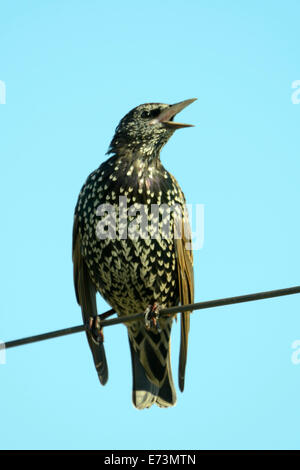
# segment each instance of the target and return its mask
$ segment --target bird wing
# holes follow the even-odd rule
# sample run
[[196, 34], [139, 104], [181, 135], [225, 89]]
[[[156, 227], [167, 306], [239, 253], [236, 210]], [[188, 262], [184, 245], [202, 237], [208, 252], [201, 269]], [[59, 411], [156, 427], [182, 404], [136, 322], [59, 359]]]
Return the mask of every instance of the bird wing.
[[[86, 263], [81, 253], [81, 239], [79, 229], [78, 217], [75, 214], [73, 229], [73, 240], [72, 251], [73, 267], [74, 283], [77, 301], [81, 307], [84, 324], [90, 323], [88, 319], [97, 317], [96, 292], [96, 288], [90, 277]], [[108, 379], [108, 370], [105, 352], [103, 342], [96, 341], [91, 332], [87, 331], [87, 337], [92, 353], [95, 365], [101, 384], [104, 386]]]
[[[187, 214], [184, 214], [180, 221], [178, 221], [180, 238], [175, 239], [175, 246], [177, 258], [178, 281], [179, 291], [179, 297], [181, 305], [190, 304], [194, 302], [194, 283], [193, 260], [193, 256], [191, 242], [191, 230]], [[184, 388], [184, 382], [186, 363], [187, 359], [188, 339], [190, 320], [190, 312], [181, 313], [181, 336], [179, 362], [179, 387], [182, 392]]]

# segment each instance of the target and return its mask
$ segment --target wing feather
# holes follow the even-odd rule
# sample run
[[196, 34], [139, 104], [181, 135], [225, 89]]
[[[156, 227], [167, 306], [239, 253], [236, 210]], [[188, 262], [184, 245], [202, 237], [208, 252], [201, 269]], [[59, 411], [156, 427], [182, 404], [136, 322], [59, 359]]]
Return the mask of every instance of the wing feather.
[[[91, 317], [97, 317], [96, 293], [96, 289], [89, 275], [88, 269], [84, 259], [81, 253], [81, 244], [78, 219], [76, 215], [75, 216], [73, 230], [73, 237], [72, 250], [73, 266], [74, 284], [77, 301], [81, 307], [83, 319], [84, 323], [88, 323], [90, 318]], [[87, 337], [92, 353], [95, 365], [101, 384], [105, 385], [108, 379], [108, 369], [103, 342], [97, 342], [90, 332], [87, 330]]]
[[[179, 287], [179, 296], [181, 305], [190, 304], [194, 302], [194, 283], [193, 260], [191, 237], [191, 231], [187, 215], [186, 213], [180, 220], [181, 228], [180, 233], [181, 237], [175, 240], [175, 244], [177, 259], [177, 263]], [[190, 325], [190, 312], [181, 313], [181, 335], [179, 361], [179, 387], [182, 392], [184, 389], [184, 382], [187, 357], [188, 343], [188, 337]]]

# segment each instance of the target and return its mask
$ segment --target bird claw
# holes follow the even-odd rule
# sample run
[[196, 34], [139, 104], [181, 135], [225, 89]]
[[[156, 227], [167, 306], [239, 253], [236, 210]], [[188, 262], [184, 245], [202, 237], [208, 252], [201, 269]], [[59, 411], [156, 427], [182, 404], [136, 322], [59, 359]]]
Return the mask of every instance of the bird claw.
[[86, 326], [87, 326], [88, 332], [89, 330], [94, 341], [98, 343], [103, 343], [104, 341], [103, 329], [101, 326], [101, 322], [99, 316], [95, 316], [97, 317], [89, 317], [89, 319]]
[[152, 328], [159, 332], [161, 331], [161, 330], [158, 319], [159, 319], [160, 306], [156, 303], [152, 304], [154, 305], [149, 305], [146, 310], [145, 313], [144, 317], [145, 321], [145, 326], [148, 331]]

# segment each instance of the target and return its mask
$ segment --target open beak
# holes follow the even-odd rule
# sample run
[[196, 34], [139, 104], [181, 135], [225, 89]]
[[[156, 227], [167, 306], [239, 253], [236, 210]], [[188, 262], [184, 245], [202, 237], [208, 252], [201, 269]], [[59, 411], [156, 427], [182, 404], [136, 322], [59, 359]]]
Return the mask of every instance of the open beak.
[[198, 98], [195, 98], [191, 99], [185, 100], [170, 106], [170, 107], [162, 111], [158, 117], [156, 118], [156, 122], [160, 122], [170, 129], [174, 129], [175, 130], [181, 128], [190, 127], [194, 127], [192, 126], [194, 125], [175, 122], [172, 119], [174, 116], [186, 107], [195, 101]]

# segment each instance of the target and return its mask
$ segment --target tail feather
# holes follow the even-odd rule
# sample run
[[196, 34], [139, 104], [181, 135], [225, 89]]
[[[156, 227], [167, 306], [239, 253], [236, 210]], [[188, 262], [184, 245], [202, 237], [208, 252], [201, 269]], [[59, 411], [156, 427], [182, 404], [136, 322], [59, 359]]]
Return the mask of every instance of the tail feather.
[[148, 379], [145, 370], [142, 365], [139, 359], [138, 354], [134, 349], [132, 343], [129, 338], [131, 354], [132, 363], [133, 385], [132, 398], [134, 406], [138, 409], [142, 409], [150, 407], [156, 400], [159, 390], [159, 388]]
[[146, 340], [149, 333], [144, 330], [143, 340], [137, 349], [134, 339], [130, 334], [129, 339], [132, 362], [133, 386], [132, 398], [134, 406], [138, 409], [150, 408], [154, 403], [161, 407], [169, 407], [175, 405], [176, 401], [176, 394], [171, 372], [170, 355], [170, 348], [164, 349], [164, 356], [162, 361], [162, 355], [156, 355], [157, 351], [154, 344]]
[[167, 362], [167, 372], [166, 377], [160, 389], [157, 397], [156, 404], [161, 407], [168, 407], [173, 406], [176, 404], [177, 400], [176, 393], [174, 385], [172, 378], [171, 366], [170, 361], [170, 350], [169, 352]]

